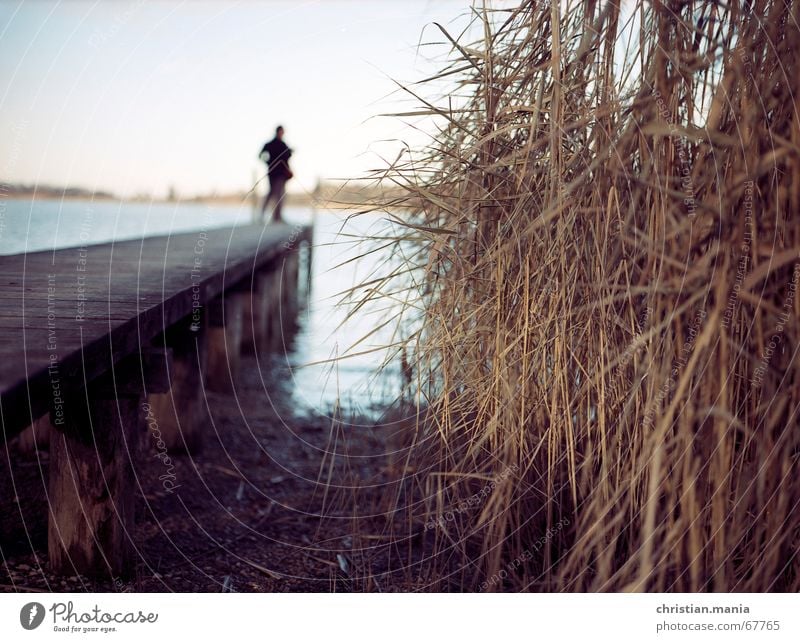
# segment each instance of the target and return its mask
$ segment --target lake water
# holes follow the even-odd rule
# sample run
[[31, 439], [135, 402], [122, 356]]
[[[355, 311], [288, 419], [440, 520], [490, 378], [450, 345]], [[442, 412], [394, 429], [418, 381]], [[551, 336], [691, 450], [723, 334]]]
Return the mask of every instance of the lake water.
[[[364, 216], [347, 219], [347, 213], [286, 206], [283, 217], [290, 223], [314, 224], [314, 245], [310, 296], [299, 317], [299, 330], [287, 354], [260, 361], [268, 384], [271, 373], [285, 395], [291, 395], [298, 413], [329, 413], [337, 402], [343, 410], [376, 415], [399, 391], [399, 367], [393, 365], [377, 373], [386, 356], [385, 350], [367, 352], [392, 338], [390, 327], [354, 348], [359, 355], [347, 358], [348, 349], [378, 326], [382, 312], [365, 310], [346, 322], [347, 308], [337, 305], [342, 292], [381, 270], [384, 259], [376, 255], [353, 261], [365, 249], [353, 239], [385, 225], [377, 216]], [[251, 223], [252, 206], [190, 204], [28, 200], [0, 200], [0, 254], [4, 255], [131, 239]]]

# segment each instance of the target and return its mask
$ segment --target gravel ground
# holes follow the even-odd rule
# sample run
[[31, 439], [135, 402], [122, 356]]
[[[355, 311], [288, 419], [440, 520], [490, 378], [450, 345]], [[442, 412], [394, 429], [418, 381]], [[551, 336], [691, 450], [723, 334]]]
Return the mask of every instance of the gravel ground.
[[[10, 448], [0, 464], [0, 591], [323, 591], [384, 591], [413, 589], [395, 551], [398, 535], [386, 510], [397, 502], [390, 475], [391, 458], [387, 456], [390, 426], [379, 426], [373, 421], [333, 421], [325, 416], [304, 416], [290, 406], [291, 394], [280, 381], [289, 381], [278, 362], [259, 363], [252, 357], [244, 359], [236, 395], [207, 394], [206, 443], [199, 455], [174, 455], [175, 490], [169, 493], [158, 478], [164, 474], [164, 462], [150, 449], [138, 471], [137, 512], [135, 539], [138, 559], [135, 577], [91, 579], [79, 576], [57, 577], [48, 572], [46, 561], [47, 504], [44, 491], [47, 481], [47, 451], [23, 455]], [[406, 561], [421, 539], [414, 538], [402, 544]], [[268, 396], [260, 373], [271, 371]]]

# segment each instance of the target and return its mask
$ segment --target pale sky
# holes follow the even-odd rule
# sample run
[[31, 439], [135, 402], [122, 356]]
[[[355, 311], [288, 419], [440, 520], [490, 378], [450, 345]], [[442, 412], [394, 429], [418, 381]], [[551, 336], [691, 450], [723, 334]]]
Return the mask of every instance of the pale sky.
[[417, 43], [443, 40], [433, 20], [458, 29], [471, 0], [276, 1], [97, 1], [0, 1], [0, 181], [82, 186], [130, 196], [143, 191], [162, 196], [172, 184], [180, 194], [247, 189], [260, 164], [255, 157], [278, 123], [285, 125], [287, 142], [294, 150], [292, 191], [312, 190], [317, 178], [353, 177], [382, 164], [375, 152], [388, 153], [400, 144], [379, 145], [374, 141], [396, 138], [420, 143], [424, 138], [398, 120], [369, 117], [398, 109], [396, 86], [390, 79], [416, 81], [437, 68], [428, 58], [444, 51], [440, 46], [417, 50]]

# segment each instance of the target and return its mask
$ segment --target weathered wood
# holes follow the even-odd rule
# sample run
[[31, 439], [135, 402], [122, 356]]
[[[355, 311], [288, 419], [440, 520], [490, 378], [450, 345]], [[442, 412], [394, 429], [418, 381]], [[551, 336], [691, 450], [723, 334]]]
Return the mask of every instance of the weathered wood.
[[206, 384], [210, 390], [218, 392], [234, 392], [239, 368], [242, 338], [243, 318], [243, 303], [247, 293], [237, 292], [226, 293], [209, 303], [207, 322], [207, 366], [205, 378]]
[[298, 298], [301, 300], [308, 300], [312, 287], [313, 265], [313, 247], [310, 240], [302, 240], [299, 245], [299, 251], [301, 267], [299, 271], [298, 284]]
[[36, 420], [21, 433], [17, 436], [17, 448], [24, 453], [32, 453], [40, 449], [47, 449], [49, 445], [51, 431], [50, 414], [41, 417]]
[[277, 266], [275, 270], [270, 274], [266, 287], [268, 303], [267, 322], [267, 337], [265, 342], [268, 350], [278, 352], [282, 350], [285, 339], [283, 330], [282, 315], [283, 278], [280, 266]]
[[143, 347], [138, 354], [127, 356], [114, 366], [103, 376], [94, 383], [94, 390], [96, 394], [109, 398], [113, 398], [119, 395], [126, 395], [145, 396], [149, 393], [166, 393], [170, 390], [169, 372], [172, 355], [172, 348], [161, 345]]
[[[271, 291], [267, 313], [252, 305], [252, 292], [237, 291], [236, 284], [278, 262], [286, 238], [296, 238], [298, 232], [284, 225], [243, 227], [0, 258], [0, 294], [5, 302], [0, 314], [0, 440], [11, 438], [37, 417], [49, 412], [50, 434], [50, 518], [48, 541], [51, 566], [56, 573], [123, 576], [133, 567], [134, 465], [154, 419], [160, 428], [158, 443], [170, 448], [195, 448], [199, 443], [197, 412], [203, 373], [213, 389], [231, 391], [235, 385], [242, 343], [242, 307], [246, 296], [251, 298], [254, 344], [264, 322], [275, 332], [276, 302], [283, 307], [284, 277], [258, 278], [258, 291]], [[192, 328], [206, 327], [207, 365], [195, 334], [171, 335], [169, 328], [188, 318]], [[158, 350], [151, 343], [160, 333], [168, 338]], [[165, 400], [168, 394], [174, 422], [171, 428]], [[158, 398], [156, 403], [142, 403], [147, 393]]]
[[51, 409], [51, 389], [55, 371], [64, 386], [81, 385], [102, 374], [123, 357], [134, 354], [166, 328], [195, 311], [236, 282], [246, 279], [285, 252], [284, 243], [298, 233], [287, 224], [211, 230], [92, 246], [0, 257], [0, 294], [4, 302], [0, 315], [0, 409], [2, 416], [1, 440], [12, 437]]
[[141, 396], [120, 394], [114, 398], [91, 390], [86, 394], [71, 394], [66, 401], [68, 409], [59, 430], [51, 434], [50, 455], [48, 550], [50, 567], [57, 574], [73, 575], [78, 573], [96, 577], [116, 577], [130, 575], [135, 561], [133, 552], [134, 500], [135, 481], [133, 467], [138, 455]]
[[271, 303], [271, 285], [273, 276], [269, 273], [261, 272], [253, 275], [251, 292], [244, 299], [242, 349], [245, 354], [253, 354], [267, 348], [269, 318]]
[[282, 326], [284, 335], [292, 336], [296, 327], [298, 308], [297, 290], [299, 269], [298, 253], [297, 249], [293, 249], [285, 254], [282, 258], [282, 265], [281, 274], [282, 280], [280, 304], [280, 313]]
[[170, 328], [155, 340], [155, 344], [169, 347], [172, 354], [171, 365], [166, 373], [171, 387], [165, 392], [148, 394], [149, 414], [146, 421], [146, 442], [150, 448], [165, 449], [169, 452], [198, 452], [202, 448], [205, 423], [202, 374], [206, 369], [206, 330], [201, 324], [195, 328], [190, 317]]

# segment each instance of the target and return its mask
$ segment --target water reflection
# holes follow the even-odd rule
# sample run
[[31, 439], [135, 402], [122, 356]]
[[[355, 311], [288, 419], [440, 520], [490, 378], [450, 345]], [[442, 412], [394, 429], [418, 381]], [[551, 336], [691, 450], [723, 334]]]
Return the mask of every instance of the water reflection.
[[[285, 336], [284, 349], [263, 357], [260, 364], [270, 390], [281, 391], [290, 396], [297, 413], [315, 412], [329, 414], [337, 403], [350, 412], [374, 415], [395, 398], [399, 390], [399, 366], [393, 362], [381, 370], [388, 353], [379, 346], [392, 342], [392, 326], [375, 331], [389, 312], [377, 305], [360, 309], [358, 314], [348, 318], [349, 307], [337, 305], [347, 290], [386, 271], [388, 258], [382, 253], [362, 255], [366, 250], [360, 238], [386, 228], [387, 223], [377, 215], [350, 217], [343, 211], [311, 211], [307, 208], [286, 207], [283, 216], [289, 224], [314, 225], [314, 244], [309, 287], [300, 310], [295, 334]], [[187, 203], [134, 203], [103, 201], [12, 200], [4, 201], [3, 224], [0, 228], [0, 254], [13, 254], [118, 241], [251, 223], [251, 204], [222, 206]], [[371, 333], [367, 341], [358, 341]]]
[[298, 319], [298, 330], [281, 361], [293, 378], [292, 394], [298, 411], [310, 410], [329, 414], [336, 404], [352, 412], [374, 416], [397, 397], [400, 387], [399, 363], [387, 362], [388, 353], [385, 347], [392, 339], [392, 324], [376, 330], [391, 312], [381, 303], [360, 308], [357, 314], [349, 315], [353, 307], [339, 304], [348, 291], [386, 271], [389, 259], [384, 253], [368, 253], [363, 238], [381, 231], [387, 225], [379, 216], [348, 217], [346, 212], [320, 211], [314, 215], [314, 234], [310, 278], [311, 287]]

